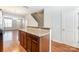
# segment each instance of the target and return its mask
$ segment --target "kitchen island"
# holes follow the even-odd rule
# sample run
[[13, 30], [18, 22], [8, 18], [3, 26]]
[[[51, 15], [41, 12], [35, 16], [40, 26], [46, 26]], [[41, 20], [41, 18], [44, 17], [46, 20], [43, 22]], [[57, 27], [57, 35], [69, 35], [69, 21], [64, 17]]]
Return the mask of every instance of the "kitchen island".
[[28, 52], [49, 52], [49, 47], [50, 43], [49, 45], [50, 41], [50, 30], [37, 28], [28, 28], [24, 29], [19, 29], [19, 40], [22, 47]]
[[3, 52], [3, 30], [0, 29], [0, 52]]

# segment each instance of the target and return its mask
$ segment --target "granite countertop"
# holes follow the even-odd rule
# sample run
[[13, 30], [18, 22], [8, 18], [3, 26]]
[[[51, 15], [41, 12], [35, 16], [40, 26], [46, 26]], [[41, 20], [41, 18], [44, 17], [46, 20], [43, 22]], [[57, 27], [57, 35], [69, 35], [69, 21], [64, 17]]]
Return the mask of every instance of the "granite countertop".
[[50, 33], [50, 30], [48, 30], [37, 28], [25, 28], [27, 29], [24, 28], [22, 29], [18, 29], [24, 31], [31, 34], [35, 35], [39, 37], [41, 37]]

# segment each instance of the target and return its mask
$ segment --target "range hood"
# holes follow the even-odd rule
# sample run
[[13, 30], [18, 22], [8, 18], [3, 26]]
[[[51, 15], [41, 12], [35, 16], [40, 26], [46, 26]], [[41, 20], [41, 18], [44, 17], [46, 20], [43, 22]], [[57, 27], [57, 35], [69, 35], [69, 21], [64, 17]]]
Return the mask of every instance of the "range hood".
[[44, 25], [44, 10], [40, 10], [42, 11], [36, 12], [31, 14], [36, 21], [37, 21], [38, 25], [38, 27], [43, 27]]

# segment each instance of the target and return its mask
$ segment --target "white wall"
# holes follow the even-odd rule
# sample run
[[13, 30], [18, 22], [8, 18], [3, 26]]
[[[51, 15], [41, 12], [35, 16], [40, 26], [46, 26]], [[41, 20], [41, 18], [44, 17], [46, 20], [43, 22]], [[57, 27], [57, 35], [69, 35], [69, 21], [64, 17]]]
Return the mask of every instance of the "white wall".
[[61, 37], [60, 35], [61, 33], [60, 29], [61, 31], [60, 27], [61, 15], [61, 13], [60, 8], [56, 7], [46, 7], [44, 11], [44, 27], [48, 27], [52, 29], [51, 30], [52, 34], [51, 33], [52, 37], [51, 35], [52, 39], [53, 40], [60, 41]]
[[23, 28], [27, 28], [27, 18], [25, 17], [23, 21], [25, 21], [21, 24], [23, 24]]
[[51, 33], [52, 40], [63, 43], [69, 45], [76, 47], [79, 47], [79, 29], [78, 31], [79, 27], [79, 8], [78, 10], [79, 7], [46, 7], [44, 11], [45, 11], [44, 18], [45, 16], [44, 21], [44, 26], [47, 27], [51, 28], [52, 33], [51, 31], [52, 35]]
[[37, 28], [38, 24], [34, 18], [29, 14], [28, 14], [25, 16], [27, 21], [27, 26], [36, 26]]

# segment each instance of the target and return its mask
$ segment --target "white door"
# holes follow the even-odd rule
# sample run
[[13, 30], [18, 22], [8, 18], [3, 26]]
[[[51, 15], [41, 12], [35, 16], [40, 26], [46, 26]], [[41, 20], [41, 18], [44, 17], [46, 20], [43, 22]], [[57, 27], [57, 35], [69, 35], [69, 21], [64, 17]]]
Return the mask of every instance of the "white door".
[[63, 12], [62, 10], [62, 41], [66, 44], [73, 46], [74, 42], [74, 12], [73, 11], [67, 12]]
[[57, 12], [58, 13], [53, 16], [52, 14], [52, 19], [53, 17], [52, 22], [52, 32], [53, 40], [58, 41], [56, 42], [61, 42], [62, 41], [61, 38], [61, 17], [60, 10]]

